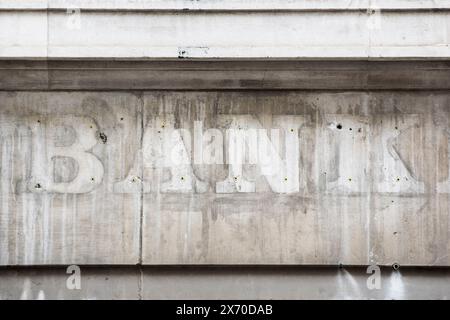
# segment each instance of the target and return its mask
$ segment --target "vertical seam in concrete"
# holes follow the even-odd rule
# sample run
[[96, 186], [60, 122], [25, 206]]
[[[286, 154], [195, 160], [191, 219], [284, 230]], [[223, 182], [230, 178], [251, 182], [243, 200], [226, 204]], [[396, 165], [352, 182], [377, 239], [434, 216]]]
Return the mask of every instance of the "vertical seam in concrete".
[[370, 59], [372, 54], [371, 53], [371, 49], [372, 45], [371, 38], [372, 34], [370, 24], [367, 24], [370, 21], [372, 13], [371, 11], [372, 9], [372, 0], [369, 0], [368, 7], [366, 10], [366, 20], [367, 36], [368, 45], [367, 46], [367, 57], [369, 61]]
[[[140, 225], [139, 234], [139, 269], [138, 292], [138, 299], [141, 300], [143, 299], [143, 272], [142, 268], [143, 258], [143, 234], [144, 202], [144, 171], [142, 157], [139, 157], [141, 161], [140, 168], [140, 177], [141, 181], [140, 190], [141, 194], [140, 195], [140, 222], [139, 220]], [[141, 131], [140, 140], [140, 148], [142, 151], [143, 147], [144, 125], [144, 109], [143, 90], [138, 93], [139, 106], [140, 110], [139, 109]]]
[[[370, 181], [369, 188], [368, 197], [366, 201], [369, 207], [366, 207], [366, 213], [367, 235], [367, 264], [370, 265], [376, 263], [376, 259], [371, 255], [373, 254], [372, 249], [372, 225], [371, 221], [372, 217], [373, 200], [372, 195], [373, 189], [373, 185]], [[371, 160], [373, 156], [373, 152], [372, 147], [373, 140], [372, 131], [369, 135], [368, 144], [368, 172], [372, 177], [373, 172], [373, 168]], [[366, 89], [366, 102], [368, 105], [369, 112], [371, 112], [370, 107], [371, 109], [371, 95], [370, 91]], [[372, 125], [372, 123], [369, 124]]]
[[46, 59], [47, 78], [46, 80], [47, 84], [47, 90], [50, 90], [51, 83], [50, 78], [50, 73], [48, 60], [49, 56], [49, 39], [50, 35], [49, 24], [49, 9], [48, 11], [49, 5], [49, 0], [47, 0], [46, 7], [47, 7], [46, 14], [46, 54], [45, 61]]
[[[142, 266], [143, 260], [143, 227], [144, 211], [143, 213], [144, 207], [143, 203], [144, 201], [144, 176], [143, 178], [144, 172], [143, 165], [141, 160], [140, 166], [140, 179], [142, 182], [140, 186], [140, 205], [139, 238], [139, 257], [138, 264]], [[142, 153], [143, 144], [144, 128], [144, 109], [143, 92], [139, 92], [137, 95], [139, 102], [139, 109], [141, 131], [140, 134], [140, 149]], [[143, 158], [139, 156], [140, 160]]]
[[[366, 203], [370, 207], [366, 208], [366, 220], [367, 228], [366, 235], [367, 233], [366, 246], [366, 257], [367, 265], [377, 264], [377, 258], [373, 255], [372, 244], [372, 219], [373, 215], [372, 208], [374, 207], [372, 195], [373, 189], [373, 185], [371, 181], [369, 184], [369, 191], [367, 196]], [[366, 62], [365, 89], [367, 108], [370, 115], [372, 112], [371, 107], [372, 95], [370, 90], [371, 86], [370, 81], [370, 76], [372, 69], [370, 62]], [[371, 160], [374, 155], [373, 154], [372, 146], [373, 140], [372, 132], [370, 132], [368, 139], [368, 153], [367, 155], [369, 160], [368, 163], [368, 171], [371, 177], [373, 174], [373, 168]], [[369, 39], [370, 37], [370, 28], [369, 30]], [[370, 121], [373, 121], [372, 117]], [[372, 125], [372, 123], [369, 124]]]
[[139, 270], [138, 288], [138, 300], [143, 300], [143, 281], [144, 277], [143, 272], [142, 265], [140, 265], [138, 266]]

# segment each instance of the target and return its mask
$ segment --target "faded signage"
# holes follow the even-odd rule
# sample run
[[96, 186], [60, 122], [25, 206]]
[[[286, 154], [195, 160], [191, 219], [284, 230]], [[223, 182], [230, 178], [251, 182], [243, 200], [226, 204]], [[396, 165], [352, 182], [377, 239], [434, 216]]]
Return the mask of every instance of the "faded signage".
[[[90, 252], [92, 248], [105, 252], [103, 263], [140, 261], [151, 264], [178, 263], [265, 264], [291, 263], [406, 264], [447, 264], [447, 229], [437, 222], [447, 221], [449, 185], [449, 113], [447, 96], [406, 93], [189, 92], [150, 92], [139, 95], [115, 93], [33, 93], [3, 94], [0, 111], [1, 135], [2, 208], [0, 222], [3, 251], [0, 263], [99, 263]], [[81, 261], [78, 249], [86, 254]], [[24, 233], [11, 232], [19, 227]]]

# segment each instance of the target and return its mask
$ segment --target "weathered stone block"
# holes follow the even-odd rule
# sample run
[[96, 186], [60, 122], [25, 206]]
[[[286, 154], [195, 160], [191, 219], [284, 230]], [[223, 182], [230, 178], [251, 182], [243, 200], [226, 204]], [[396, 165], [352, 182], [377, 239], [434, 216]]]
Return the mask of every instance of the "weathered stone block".
[[114, 184], [122, 178], [133, 164], [135, 154], [139, 147], [141, 131], [140, 122], [139, 100], [133, 95], [125, 93], [30, 93], [26, 92], [10, 93], [2, 92], [0, 96], [1, 169], [0, 202], [0, 265], [78, 264], [136, 264], [139, 259], [139, 227], [141, 200], [140, 191], [126, 194], [114, 193]]

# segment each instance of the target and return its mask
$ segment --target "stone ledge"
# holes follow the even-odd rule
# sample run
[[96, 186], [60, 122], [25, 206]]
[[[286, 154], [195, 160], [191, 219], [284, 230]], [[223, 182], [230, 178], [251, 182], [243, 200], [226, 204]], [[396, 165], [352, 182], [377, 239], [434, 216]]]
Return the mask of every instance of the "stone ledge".
[[180, 59], [179, 60], [147, 61], [66, 60], [32, 61], [0, 61], [0, 90], [159, 90], [163, 89], [180, 90], [205, 90], [209, 89], [220, 90], [276, 90], [281, 89], [300, 90], [450, 90], [450, 61], [296, 61], [200, 61]]
[[49, 0], [45, 1], [29, 0], [13, 1], [15, 0], [4, 0], [0, 5], [0, 10], [65, 10], [68, 8], [78, 8], [82, 10], [88, 10], [105, 11], [112, 10], [116, 11], [141, 10], [159, 11], [170, 10], [181, 11], [190, 10], [213, 11], [284, 11], [322, 11], [333, 10], [344, 11], [373, 9], [388, 10], [441, 10], [450, 9], [450, 1], [446, 0], [442, 0], [438, 2], [432, 1], [382, 0], [377, 1], [363, 0], [356, 1], [336, 0], [309, 1], [305, 0], [292, 1], [286, 0], [272, 1], [274, 0], [262, 0], [258, 1], [246, 0], [240, 0], [228, 1], [224, 0], [214, 1], [160, 0], [108, 0], [104, 1], [96, 0], [74, 0], [70, 1], [62, 0]]

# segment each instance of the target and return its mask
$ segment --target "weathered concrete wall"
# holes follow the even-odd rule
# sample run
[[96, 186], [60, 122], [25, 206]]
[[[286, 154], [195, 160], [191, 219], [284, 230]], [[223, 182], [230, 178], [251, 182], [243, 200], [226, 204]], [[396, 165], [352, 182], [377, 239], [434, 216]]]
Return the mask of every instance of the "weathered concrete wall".
[[0, 93], [1, 171], [0, 264], [63, 264], [67, 262], [103, 264], [134, 264], [138, 262], [139, 248], [139, 227], [141, 200], [139, 193], [131, 194], [114, 193], [112, 189], [115, 180], [124, 175], [132, 164], [140, 142], [139, 100], [133, 95], [125, 93], [104, 93], [100, 94], [78, 93], [55, 94], [49, 93], [4, 93]]
[[[390, 265], [395, 262], [405, 265], [449, 265], [449, 145], [450, 98], [447, 92], [433, 91], [374, 92], [224, 91], [150, 91], [137, 93], [117, 92], [0, 92], [1, 152], [1, 173], [0, 265], [80, 264], [291, 264]], [[247, 139], [243, 149], [235, 148], [241, 136]], [[265, 155], [269, 156], [269, 162], [261, 162]], [[250, 134], [259, 128], [257, 137]]]
[[343, 269], [322, 267], [202, 267], [131, 267], [81, 267], [81, 290], [69, 290], [65, 284], [69, 276], [66, 272], [66, 268], [26, 268], [0, 269], [0, 299], [180, 299], [225, 299], [229, 300], [240, 299], [389, 299], [450, 299], [450, 272], [446, 269], [411, 269], [407, 268], [395, 272], [391, 268], [381, 269], [380, 278], [381, 289], [369, 290], [366, 283], [369, 276], [364, 268], [347, 268]]
[[[446, 0], [329, 0], [315, 1], [229, 0], [200, 1], [178, 0], [31, 0], [15, 1], [0, 1], [0, 264], [16, 267], [0, 269], [0, 298], [114, 298], [210, 298], [388, 298], [445, 298], [449, 296], [448, 269], [408, 269], [393, 273], [383, 271], [382, 290], [367, 291], [365, 269], [310, 269], [304, 265], [355, 264], [449, 265], [449, 108], [450, 70], [449, 65], [450, 1]], [[67, 290], [65, 270], [47, 265], [82, 264], [83, 280], [82, 291]], [[274, 264], [278, 267], [244, 268], [181, 268], [141, 266], [157, 264]], [[230, 147], [248, 132], [247, 151]], [[204, 155], [222, 156], [222, 161], [204, 164]], [[251, 160], [269, 154], [269, 164]], [[302, 268], [285, 269], [284, 264], [300, 264]], [[140, 265], [136, 267], [107, 267], [111, 264]], [[261, 136], [252, 136], [254, 128], [264, 129]], [[225, 160], [238, 155], [237, 163]], [[270, 136], [274, 129], [281, 137]], [[173, 165], [172, 159], [185, 160]]]

